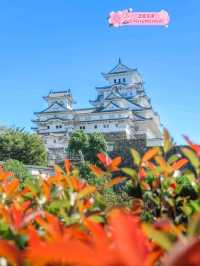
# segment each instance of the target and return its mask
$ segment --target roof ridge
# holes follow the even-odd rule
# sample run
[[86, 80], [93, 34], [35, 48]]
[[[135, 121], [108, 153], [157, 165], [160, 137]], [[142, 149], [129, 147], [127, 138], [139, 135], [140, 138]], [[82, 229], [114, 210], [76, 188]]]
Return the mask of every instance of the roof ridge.
[[[118, 65], [114, 65], [116, 66], [107, 73], [107, 74], [111, 74], [123, 72], [128, 71], [133, 71], [136, 69], [133, 69], [122, 63], [121, 59], [119, 57], [119, 60], [117, 64]], [[121, 67], [125, 69], [121, 71], [116, 71], [117, 67], [118, 68]]]

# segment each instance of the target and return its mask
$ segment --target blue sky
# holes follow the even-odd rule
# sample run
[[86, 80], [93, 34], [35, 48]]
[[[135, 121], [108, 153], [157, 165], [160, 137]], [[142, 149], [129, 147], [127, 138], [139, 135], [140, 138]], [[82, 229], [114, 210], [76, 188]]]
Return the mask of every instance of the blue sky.
[[[24, 127], [29, 131], [32, 124], [33, 112], [42, 110], [45, 106], [42, 97], [48, 93], [50, 89], [59, 90], [71, 88], [72, 92], [77, 103], [75, 108], [89, 106], [88, 100], [95, 98], [96, 93], [94, 87], [105, 84], [100, 73], [110, 70], [117, 62], [120, 55], [122, 62], [133, 68], [137, 67], [142, 75], [146, 84], [146, 92], [151, 97], [153, 106], [159, 113], [163, 124], [169, 129], [176, 141], [180, 143], [182, 134], [188, 134], [195, 142], [200, 142], [200, 37], [199, 20], [200, 0], [131, 0], [84, 0], [7, 0], [0, 2], [0, 89], [1, 93], [0, 100], [0, 125], [13, 125]], [[162, 27], [134, 27], [108, 28], [107, 17], [109, 12], [131, 7], [137, 11], [159, 11], [164, 8], [170, 13], [171, 22], [168, 28]]]

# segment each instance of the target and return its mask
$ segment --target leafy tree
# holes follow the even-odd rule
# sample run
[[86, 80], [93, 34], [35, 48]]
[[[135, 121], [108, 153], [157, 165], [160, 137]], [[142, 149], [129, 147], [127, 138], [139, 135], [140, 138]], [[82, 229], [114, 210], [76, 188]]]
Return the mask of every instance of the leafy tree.
[[107, 145], [105, 139], [103, 135], [99, 133], [93, 133], [89, 134], [85, 133], [83, 130], [79, 130], [75, 132], [71, 136], [68, 148], [70, 152], [81, 155], [83, 156], [84, 160], [88, 161], [92, 163], [96, 163], [98, 161], [96, 155], [97, 153], [102, 152], [106, 152], [107, 150]]
[[70, 138], [68, 149], [69, 151], [73, 153], [81, 155], [80, 154], [81, 151], [84, 155], [86, 153], [88, 149], [89, 141], [88, 134], [87, 134], [82, 130], [78, 130], [72, 134]]
[[11, 159], [17, 160], [23, 162], [24, 164], [41, 165], [46, 165], [47, 161], [47, 156], [46, 151], [41, 138], [36, 134], [27, 133], [22, 129], [17, 129], [9, 129], [5, 130], [1, 135], [0, 133], [0, 159], [1, 161], [5, 161]]
[[89, 145], [87, 151], [87, 160], [93, 163], [95, 163], [97, 160], [97, 156], [96, 158], [97, 153], [102, 152], [106, 152], [107, 150], [107, 145], [104, 136], [100, 133], [91, 133], [93, 134], [89, 134]]

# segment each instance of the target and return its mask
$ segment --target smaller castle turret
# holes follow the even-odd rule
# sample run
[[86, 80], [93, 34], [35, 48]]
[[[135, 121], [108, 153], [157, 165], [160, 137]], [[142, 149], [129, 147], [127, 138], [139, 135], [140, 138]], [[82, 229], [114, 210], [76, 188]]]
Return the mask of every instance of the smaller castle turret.
[[50, 91], [50, 94], [49, 92], [48, 96], [43, 97], [48, 103], [48, 107], [49, 107], [55, 104], [58, 104], [66, 108], [67, 109], [72, 110], [72, 106], [73, 100], [72, 95], [70, 89], [69, 89], [65, 91]]

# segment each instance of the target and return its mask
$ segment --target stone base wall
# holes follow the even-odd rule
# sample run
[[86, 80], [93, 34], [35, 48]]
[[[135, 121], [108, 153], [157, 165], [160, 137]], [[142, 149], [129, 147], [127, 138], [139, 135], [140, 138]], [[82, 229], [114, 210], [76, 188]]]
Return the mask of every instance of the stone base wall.
[[104, 136], [107, 142], [113, 142], [125, 139], [127, 139], [126, 133], [124, 132], [112, 132], [110, 133], [103, 133]]
[[124, 132], [112, 132], [110, 133], [105, 133], [103, 134], [107, 142], [112, 144], [113, 147], [111, 151], [109, 151], [109, 155], [113, 158], [117, 156], [121, 156], [123, 161], [122, 166], [131, 166], [133, 161], [130, 153], [130, 149], [133, 148], [137, 150], [140, 154], [144, 154], [144, 153], [147, 149], [147, 145], [146, 136], [141, 134], [139, 135], [134, 135], [134, 139], [127, 139], [126, 133]]
[[[136, 149], [139, 153], [143, 154], [147, 149], [146, 135], [134, 135], [134, 139], [127, 139], [126, 133], [124, 132], [111, 132], [109, 133], [105, 133], [103, 134], [108, 144], [108, 152], [111, 157], [121, 156], [123, 160], [123, 162], [122, 166], [130, 166], [132, 162], [132, 159], [130, 153], [130, 148], [132, 148]], [[49, 149], [50, 156], [49, 159], [51, 165], [55, 163], [59, 164], [63, 162], [65, 158], [67, 158], [74, 162], [76, 162], [80, 161], [80, 156], [78, 155], [68, 154], [64, 154], [64, 149], [58, 149], [54, 148], [56, 149]]]
[[136, 139], [126, 140], [128, 139], [120, 140], [115, 142], [113, 151], [110, 152], [110, 156], [113, 158], [117, 156], [121, 156], [122, 158], [122, 164], [121, 164], [123, 167], [128, 166], [128, 167], [133, 166], [133, 160], [130, 153], [130, 149], [133, 148], [137, 150], [140, 154], [144, 154], [147, 149], [146, 140], [145, 138], [139, 138], [141, 139]]

